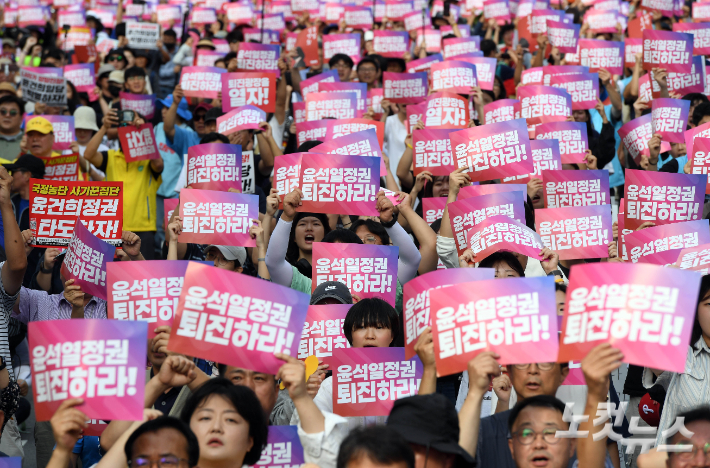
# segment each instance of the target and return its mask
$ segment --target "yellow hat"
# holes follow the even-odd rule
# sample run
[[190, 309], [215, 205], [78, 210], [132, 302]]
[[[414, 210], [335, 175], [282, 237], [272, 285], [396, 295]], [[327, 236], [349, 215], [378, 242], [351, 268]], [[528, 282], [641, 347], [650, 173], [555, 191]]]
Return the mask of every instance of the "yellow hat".
[[31, 131], [37, 131], [44, 134], [48, 134], [53, 132], [53, 127], [51, 123], [45, 118], [41, 117], [35, 117], [28, 121], [26, 128], [26, 133], [29, 133]]

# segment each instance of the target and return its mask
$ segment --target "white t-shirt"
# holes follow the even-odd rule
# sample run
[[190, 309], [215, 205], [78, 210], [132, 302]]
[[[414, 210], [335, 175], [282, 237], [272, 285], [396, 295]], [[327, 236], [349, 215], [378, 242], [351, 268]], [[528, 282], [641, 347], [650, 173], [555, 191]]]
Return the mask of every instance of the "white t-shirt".
[[399, 180], [396, 175], [398, 164], [405, 150], [405, 140], [407, 133], [404, 124], [399, 118], [398, 113], [387, 117], [385, 123], [384, 150], [389, 158], [390, 164], [390, 169], [395, 180], [399, 185]]

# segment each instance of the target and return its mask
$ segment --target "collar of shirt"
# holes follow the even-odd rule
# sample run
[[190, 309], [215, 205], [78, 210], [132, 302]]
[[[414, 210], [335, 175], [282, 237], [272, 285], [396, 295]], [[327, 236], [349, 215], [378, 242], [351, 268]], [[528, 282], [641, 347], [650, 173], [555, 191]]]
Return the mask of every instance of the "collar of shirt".
[[5, 135], [0, 134], [0, 139], [7, 141], [13, 142], [17, 140], [22, 138], [22, 137], [24, 133], [22, 130], [16, 134], [11, 136]]
[[[90, 306], [93, 301], [95, 307], [99, 305], [98, 300], [96, 296], [92, 296], [92, 297], [86, 305], [85, 303], [85, 308]], [[69, 302], [64, 295], [64, 293], [61, 293], [61, 297], [59, 301], [60, 305], [63, 301], [71, 307], [73, 307], [71, 303], [69, 303]]]
[[710, 354], [710, 348], [705, 340], [703, 336], [701, 336], [699, 340], [694, 344], [693, 349], [693, 353], [696, 357], [703, 351], [709, 354]]

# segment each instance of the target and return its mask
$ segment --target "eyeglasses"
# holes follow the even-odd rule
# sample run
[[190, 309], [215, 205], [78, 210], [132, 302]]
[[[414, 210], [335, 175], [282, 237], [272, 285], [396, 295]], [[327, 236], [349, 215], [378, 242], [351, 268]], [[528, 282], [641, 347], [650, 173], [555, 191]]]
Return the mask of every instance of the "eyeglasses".
[[214, 261], [216, 260], [219, 265], [223, 265], [224, 266], [228, 265], [231, 261], [230, 260], [226, 260], [223, 256], [219, 256], [214, 253], [210, 250], [206, 255], [206, 257], [205, 257], [207, 261]]
[[5, 116], [9, 115], [12, 117], [14, 117], [18, 115], [18, 111], [13, 109], [7, 110], [9, 109], [0, 109], [0, 115]]
[[361, 239], [364, 244], [375, 244], [377, 243], [377, 239], [375, 236], [371, 235], [363, 237]]
[[[539, 370], [544, 371], [548, 371], [552, 369], [554, 367], [555, 363], [545, 362], [543, 363], [535, 363], [535, 364]], [[526, 370], [530, 367], [531, 363], [526, 363], [528, 364], [516, 364], [513, 366], [517, 369], [522, 370]]]
[[353, 68], [346, 63], [340, 62], [336, 64], [335, 63], [334, 68], [339, 69], [344, 69]]
[[369, 68], [361, 68], [358, 70], [359, 72], [368, 73], [376, 73], [376, 69], [375, 68], [371, 68], [367, 67]]
[[112, 56], [108, 58], [109, 63], [111, 61], [121, 61], [123, 60], [123, 56]]
[[133, 76], [129, 78], [126, 81], [130, 82], [145, 81], [145, 77], [141, 76]]
[[700, 447], [690, 444], [686, 442], [680, 442], [676, 445], [676, 449], [673, 451], [679, 459], [688, 460], [694, 459], [698, 451], [702, 451], [705, 456], [708, 456], [710, 453], [710, 442], [704, 444], [704, 446]]
[[194, 121], [204, 121], [206, 116], [206, 114], [201, 114], [197, 115], [196, 113], [193, 118]]
[[145, 458], [137, 458], [134, 460], [129, 460], [129, 465], [133, 467], [144, 468], [152, 467], [155, 464], [159, 468], [177, 468], [180, 464], [181, 461], [187, 461], [187, 459], [181, 458], [174, 456], [167, 456], [159, 458], [158, 460], [152, 460]]
[[524, 445], [530, 445], [536, 440], [538, 435], [542, 435], [544, 441], [549, 444], [554, 444], [558, 443], [560, 439], [555, 436], [557, 429], [553, 428], [546, 428], [540, 433], [528, 428], [516, 432], [512, 434], [512, 435], [519, 444]]

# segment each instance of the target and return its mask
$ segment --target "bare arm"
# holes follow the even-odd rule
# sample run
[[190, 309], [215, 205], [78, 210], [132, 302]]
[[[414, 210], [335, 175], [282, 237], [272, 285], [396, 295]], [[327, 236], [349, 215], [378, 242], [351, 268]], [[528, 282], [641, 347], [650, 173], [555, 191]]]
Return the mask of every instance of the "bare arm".
[[2, 286], [6, 294], [12, 296], [20, 290], [27, 266], [27, 258], [25, 248], [25, 243], [16, 220], [11, 199], [11, 192], [10, 187], [12, 183], [12, 178], [4, 167], [0, 167], [0, 213], [4, 227], [4, 236], [5, 248], [7, 260], [2, 266], [1, 276], [2, 280]]
[[409, 199], [409, 195], [407, 195], [399, 206], [400, 214], [405, 218], [409, 225], [412, 232], [419, 242], [421, 259], [418, 269], [419, 274], [423, 274], [432, 271], [436, 270], [438, 262], [438, 255], [436, 251], [436, 242], [437, 236], [433, 229], [412, 209]]
[[173, 92], [173, 101], [164, 118], [164, 129], [166, 136], [170, 142], [172, 142], [175, 134], [175, 127], [177, 120], [177, 114], [178, 106], [184, 96], [184, 94], [180, 84], [177, 84]]
[[479, 436], [481, 403], [488, 388], [491, 376], [496, 376], [500, 374], [500, 369], [497, 361], [498, 355], [491, 352], [483, 352], [477, 356], [468, 363], [469, 384], [469, 391], [459, 413], [459, 424], [460, 428], [459, 445], [471, 455], [475, 457]]

